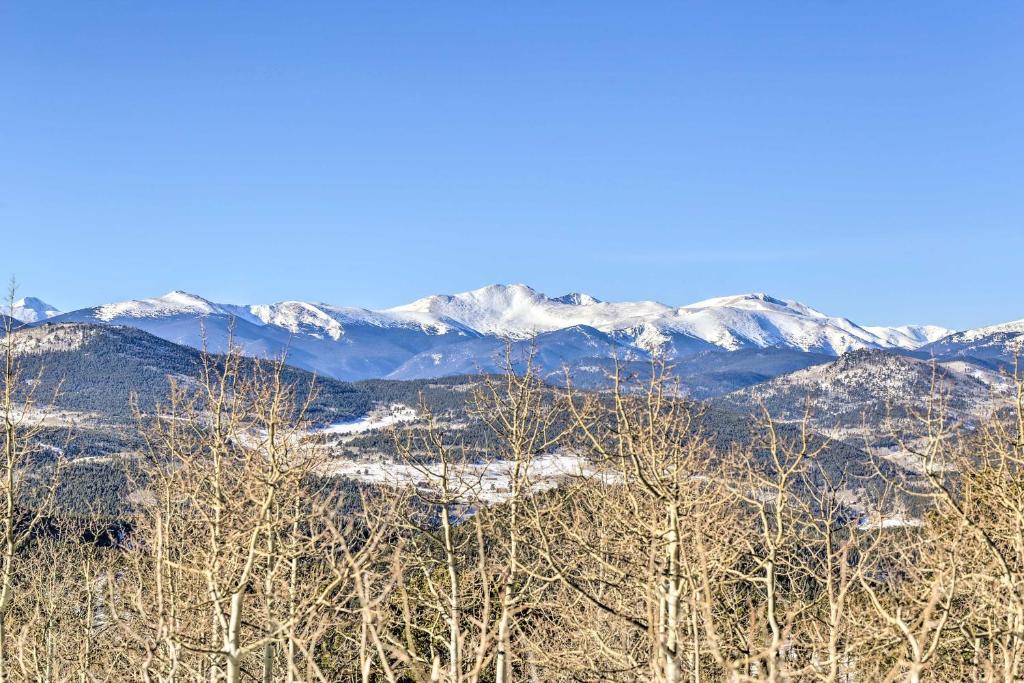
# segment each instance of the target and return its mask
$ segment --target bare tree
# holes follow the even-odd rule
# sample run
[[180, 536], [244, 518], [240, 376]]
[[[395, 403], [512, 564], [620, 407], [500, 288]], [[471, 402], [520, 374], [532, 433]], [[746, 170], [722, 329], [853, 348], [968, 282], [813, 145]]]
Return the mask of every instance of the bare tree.
[[551, 451], [562, 444], [571, 426], [566, 419], [556, 392], [545, 386], [536, 373], [533, 354], [528, 355], [523, 371], [516, 372], [511, 347], [507, 347], [504, 373], [500, 377], [485, 376], [475, 392], [473, 414], [489, 428], [494, 437], [494, 445], [490, 454], [505, 480], [504, 503], [496, 514], [488, 515], [490, 538], [502, 545], [503, 557], [499, 554], [500, 580], [495, 662], [495, 682], [506, 683], [511, 681], [514, 656], [512, 639], [514, 621], [529, 599], [537, 594], [535, 578], [523, 569], [529, 521], [526, 514], [526, 499], [532, 494], [534, 459]]
[[608, 630], [581, 623], [574, 624], [607, 659], [605, 676], [617, 670], [616, 678], [663, 681], [700, 680], [716, 648], [708, 648], [711, 574], [718, 580], [717, 556], [713, 567], [710, 552], [701, 557], [696, 547], [717, 535], [720, 539], [732, 536], [730, 498], [717, 480], [707, 475], [717, 459], [707, 434], [701, 432], [701, 407], [681, 396], [659, 364], [643, 386], [631, 385], [618, 370], [613, 376], [613, 390], [607, 395], [583, 394], [569, 387], [567, 398], [569, 416], [595, 472], [591, 482], [570, 487], [550, 501], [536, 500], [535, 528], [546, 564], [546, 578], [554, 580], [619, 627]]
[[[144, 466], [145, 487], [138, 523], [135, 596], [126, 628], [146, 634], [140, 676], [146, 680], [175, 680], [184, 675], [238, 683], [246, 670], [258, 670], [260, 680], [274, 681], [283, 653], [293, 652], [297, 618], [295, 575], [297, 559], [312, 552], [303, 545], [303, 524], [312, 496], [307, 485], [320, 466], [318, 451], [305, 445], [304, 404], [296, 403], [294, 389], [283, 381], [284, 362], [252, 363], [233, 350], [223, 357], [204, 355], [200, 381], [195, 385], [174, 384], [169, 403], [150, 421], [147, 429], [148, 449]], [[126, 593], [129, 588], [113, 585], [111, 593]]]
[[8, 619], [16, 587], [17, 566], [21, 559], [21, 551], [52, 510], [61, 472], [63, 448], [70, 436], [69, 429], [56, 445], [46, 439], [46, 419], [51, 415], [56, 395], [40, 397], [38, 389], [42, 373], [34, 377], [26, 377], [20, 364], [21, 336], [14, 331], [14, 304], [17, 284], [12, 279], [7, 296], [7, 314], [3, 322], [3, 362], [0, 410], [2, 414], [4, 447], [0, 468], [0, 683], [6, 683], [10, 677], [10, 655]]

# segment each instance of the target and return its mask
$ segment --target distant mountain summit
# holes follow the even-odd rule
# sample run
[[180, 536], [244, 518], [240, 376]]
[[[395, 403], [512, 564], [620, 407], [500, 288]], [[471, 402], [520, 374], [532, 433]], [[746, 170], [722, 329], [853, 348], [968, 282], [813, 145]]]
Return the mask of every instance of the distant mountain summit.
[[30, 297], [25, 297], [15, 301], [13, 307], [13, 318], [25, 323], [33, 323], [45, 320], [60, 314], [59, 310], [38, 298]]
[[388, 309], [382, 313], [402, 316], [414, 314], [433, 319], [437, 326], [452, 325], [482, 334], [515, 339], [529, 338], [542, 333], [584, 325], [607, 332], [626, 327], [634, 320], [651, 319], [671, 313], [672, 307], [651, 301], [619, 303], [602, 302], [589, 295], [576, 293], [553, 299], [524, 284], [494, 285], [454, 295], [435, 295], [426, 297], [405, 305]]

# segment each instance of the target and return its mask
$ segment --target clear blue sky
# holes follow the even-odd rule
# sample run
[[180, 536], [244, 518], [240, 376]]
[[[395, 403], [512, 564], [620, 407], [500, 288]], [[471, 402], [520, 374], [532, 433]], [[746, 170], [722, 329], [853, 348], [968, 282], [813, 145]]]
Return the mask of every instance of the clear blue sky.
[[1015, 1], [578, 2], [62, 2], [9, 0], [0, 5], [0, 274], [16, 273], [23, 291], [66, 309], [183, 288], [220, 301], [249, 302], [299, 298], [372, 306], [395, 305], [427, 293], [462, 291], [495, 282], [526, 282], [552, 295], [579, 289], [607, 299], [653, 298], [677, 304], [728, 293], [763, 290], [866, 323], [934, 322], [960, 328], [1024, 317], [1024, 3]]

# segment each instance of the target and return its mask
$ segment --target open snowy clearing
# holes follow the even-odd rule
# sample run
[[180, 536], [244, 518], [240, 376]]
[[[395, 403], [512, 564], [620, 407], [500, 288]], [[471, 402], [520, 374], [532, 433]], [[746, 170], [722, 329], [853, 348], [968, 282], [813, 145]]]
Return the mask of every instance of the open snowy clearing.
[[414, 421], [418, 416], [414, 408], [397, 403], [389, 406], [375, 409], [365, 416], [355, 420], [336, 423], [319, 430], [319, 433], [342, 435], [362, 433], [376, 429], [383, 429]]
[[[504, 459], [490, 462], [449, 465], [450, 488], [462, 502], [471, 505], [475, 503], [493, 504], [508, 499], [514, 463]], [[440, 464], [416, 465], [392, 461], [370, 460], [339, 460], [328, 464], [328, 474], [371, 483], [392, 486], [428, 486], [437, 483], [440, 475]], [[570, 478], [596, 475], [596, 469], [585, 459], [573, 454], [555, 453], [534, 457], [529, 466], [528, 479], [531, 491], [547, 490]]]

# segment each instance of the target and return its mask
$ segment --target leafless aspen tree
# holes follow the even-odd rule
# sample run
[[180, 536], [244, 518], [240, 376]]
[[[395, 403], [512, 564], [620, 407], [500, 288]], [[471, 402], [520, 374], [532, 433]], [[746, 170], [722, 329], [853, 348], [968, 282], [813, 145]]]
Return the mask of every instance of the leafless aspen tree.
[[[423, 430], [398, 441], [402, 460], [421, 476], [403, 523], [411, 542], [398, 545], [393, 569], [396, 583], [401, 595], [404, 629], [409, 632], [418, 631], [427, 644], [424, 648], [409, 647], [417, 638], [407, 639], [405, 647], [398, 650], [417, 679], [430, 670], [429, 680], [441, 680], [450, 683], [476, 683], [493, 660], [495, 635], [493, 626], [496, 590], [488, 563], [483, 524], [480, 515], [472, 514], [480, 505], [480, 475], [469, 466], [471, 456], [457, 438], [452, 438], [424, 404], [419, 409], [427, 417]], [[427, 619], [418, 619], [413, 611], [427, 610]], [[436, 619], [437, 625], [443, 625], [443, 633], [429, 624]]]
[[507, 495], [503, 497], [504, 503], [496, 513], [486, 517], [491, 522], [490, 537], [501, 546], [496, 558], [501, 572], [496, 638], [495, 683], [508, 683], [512, 678], [513, 663], [516, 659], [512, 644], [513, 621], [535, 590], [535, 578], [523, 569], [527, 540], [526, 498], [532, 493], [532, 465], [535, 457], [549, 452], [562, 443], [569, 428], [561, 405], [556, 401], [557, 395], [542, 383], [535, 373], [532, 355], [527, 358], [524, 371], [516, 372], [510, 350], [506, 354], [505, 373], [498, 378], [485, 377], [474, 396], [474, 413], [490, 430], [494, 437], [494, 447], [491, 456], [501, 463], [502, 472], [507, 474]]
[[145, 471], [148, 502], [141, 506], [137, 587], [111, 586], [111, 593], [135, 591], [134, 618], [125, 624], [145, 635], [138, 676], [144, 680], [177, 680], [202, 677], [236, 683], [243, 679], [243, 670], [263, 681], [275, 681], [282, 653], [293, 651], [297, 612], [292, 581], [295, 556], [309, 550], [296, 544], [301, 537], [298, 530], [307, 508], [304, 480], [318, 469], [315, 451], [303, 446], [302, 405], [296, 404], [294, 391], [282, 381], [283, 363], [252, 364], [233, 351], [220, 359], [206, 355], [198, 385], [174, 385], [168, 405], [151, 422]]
[[[38, 377], [25, 377], [19, 361], [20, 337], [13, 333], [13, 317], [16, 286], [12, 279], [7, 298], [7, 314], [4, 318], [3, 341], [2, 396], [0, 406], [3, 420], [4, 448], [0, 468], [0, 683], [10, 680], [10, 653], [8, 618], [16, 588], [16, 573], [22, 549], [52, 509], [52, 501], [57, 488], [63, 459], [61, 447], [48, 447], [42, 442], [45, 420], [51, 409], [53, 397], [37, 396]], [[36, 489], [32, 508], [26, 507], [29, 489], [33, 485]], [[55, 463], [49, 468], [39, 468], [45, 455], [50, 455]], [[50, 479], [40, 481], [40, 475]]]
[[942, 559], [942, 585], [932, 587], [932, 593], [942, 592], [933, 611], [939, 611], [943, 633], [933, 633], [932, 641], [919, 645], [921, 663], [910, 657], [908, 664], [913, 670], [947, 665], [946, 649], [972, 652], [969, 665], [960, 669], [977, 681], [1011, 681], [1020, 679], [1024, 665], [1024, 466], [1024, 382], [1017, 368], [1012, 378], [1012, 400], [974, 430], [964, 430], [950, 410], [944, 394], [938, 389], [926, 408], [915, 415], [920, 428], [918, 435], [901, 441], [901, 447], [918, 458], [926, 485], [924, 491], [911, 492], [930, 501], [931, 509], [920, 532], [920, 544], [931, 551], [926, 557]]
[[[618, 372], [609, 396], [584, 395], [569, 388], [567, 403], [571, 421], [599, 473], [592, 482], [568, 488], [546, 508], [538, 501], [536, 527], [549, 575], [616, 627], [598, 628], [594, 622], [573, 624], [589, 643], [589, 651], [603, 654], [605, 674], [596, 673], [595, 679], [650, 680], [674, 683], [686, 679], [700, 681], [713, 653], [705, 649], [710, 583], [703, 577], [697, 544], [729, 532], [730, 503], [716, 479], [706, 476], [716, 457], [706, 435], [700, 433], [700, 410], [695, 404], [678, 396], [659, 367], [644, 387], [629, 386]], [[706, 552], [703, 570], [719, 577]]]

